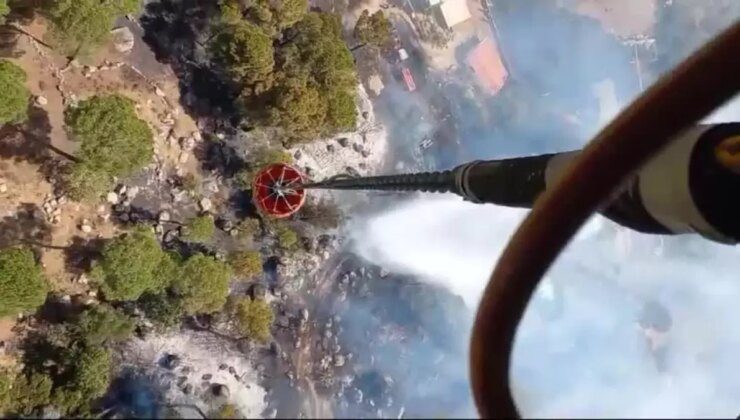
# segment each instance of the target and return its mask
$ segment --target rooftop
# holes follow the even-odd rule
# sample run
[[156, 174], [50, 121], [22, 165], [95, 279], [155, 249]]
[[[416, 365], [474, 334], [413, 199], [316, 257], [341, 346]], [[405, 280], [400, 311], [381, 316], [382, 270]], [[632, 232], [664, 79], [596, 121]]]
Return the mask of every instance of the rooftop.
[[492, 94], [495, 94], [502, 89], [508, 77], [508, 72], [503, 62], [497, 45], [491, 37], [487, 37], [482, 41], [469, 53], [466, 61], [477, 77], [480, 84]]

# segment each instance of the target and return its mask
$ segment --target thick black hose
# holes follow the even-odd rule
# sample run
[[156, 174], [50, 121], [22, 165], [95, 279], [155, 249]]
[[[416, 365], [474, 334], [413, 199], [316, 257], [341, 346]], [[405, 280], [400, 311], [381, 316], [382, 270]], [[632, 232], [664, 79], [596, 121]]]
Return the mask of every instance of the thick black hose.
[[355, 178], [332, 179], [324, 181], [302, 185], [301, 188], [306, 189], [331, 189], [356, 190], [412, 191], [431, 192], [441, 193], [448, 192], [460, 194], [456, 186], [454, 170], [436, 172], [425, 172], [421, 173]]

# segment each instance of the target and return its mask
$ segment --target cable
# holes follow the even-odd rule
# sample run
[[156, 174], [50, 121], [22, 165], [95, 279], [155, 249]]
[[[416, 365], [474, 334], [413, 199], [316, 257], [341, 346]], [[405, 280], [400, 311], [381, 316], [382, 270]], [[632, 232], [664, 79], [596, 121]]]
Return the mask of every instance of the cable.
[[509, 367], [514, 336], [527, 304], [538, 283], [560, 252], [585, 221], [627, 177], [683, 130], [728, 100], [740, 90], [740, 21], [729, 28], [652, 86], [594, 138], [555, 187], [545, 192], [515, 233], [500, 258], [489, 280], [478, 309], [471, 341], [470, 372], [474, 398], [481, 417], [519, 418], [509, 385]]

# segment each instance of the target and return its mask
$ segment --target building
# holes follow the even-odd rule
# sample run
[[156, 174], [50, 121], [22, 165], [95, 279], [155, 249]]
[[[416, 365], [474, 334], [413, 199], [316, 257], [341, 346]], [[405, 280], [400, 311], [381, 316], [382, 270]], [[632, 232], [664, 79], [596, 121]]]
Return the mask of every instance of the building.
[[439, 4], [439, 13], [441, 16], [442, 24], [451, 30], [455, 26], [466, 21], [471, 18], [471, 13], [467, 4], [467, 0], [445, 0]]
[[508, 78], [508, 72], [503, 62], [500, 52], [496, 43], [491, 37], [487, 37], [478, 44], [467, 56], [466, 62], [475, 75], [480, 85], [492, 95], [498, 93], [504, 86]]

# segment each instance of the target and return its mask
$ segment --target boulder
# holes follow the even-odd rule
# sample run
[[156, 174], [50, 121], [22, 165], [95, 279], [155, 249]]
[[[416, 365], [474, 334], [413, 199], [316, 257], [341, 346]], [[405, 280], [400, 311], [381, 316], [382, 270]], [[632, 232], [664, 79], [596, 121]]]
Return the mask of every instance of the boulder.
[[171, 216], [169, 212], [165, 210], [166, 211], [162, 211], [159, 213], [158, 220], [160, 222], [166, 222], [171, 220]]
[[210, 211], [212, 207], [212, 203], [210, 199], [205, 197], [199, 201], [199, 204], [201, 211], [206, 212]]
[[130, 52], [133, 48], [135, 44], [135, 39], [134, 35], [130, 29], [126, 27], [119, 27], [121, 28], [116, 28], [111, 31], [111, 36], [114, 47], [118, 52], [122, 53], [126, 53]]
[[347, 147], [349, 144], [349, 139], [346, 137], [341, 137], [337, 139], [338, 144], [343, 147]]
[[46, 97], [40, 95], [36, 97], [35, 100], [36, 105], [40, 106], [41, 107], [46, 106], [48, 103], [48, 101]]
[[106, 197], [107, 202], [114, 205], [118, 203], [119, 202], [119, 198], [117, 193], [113, 192], [109, 192]]

